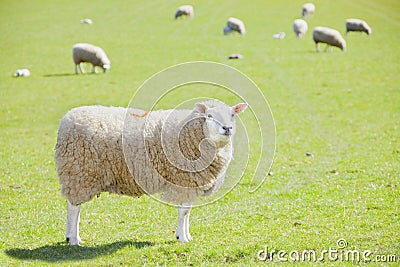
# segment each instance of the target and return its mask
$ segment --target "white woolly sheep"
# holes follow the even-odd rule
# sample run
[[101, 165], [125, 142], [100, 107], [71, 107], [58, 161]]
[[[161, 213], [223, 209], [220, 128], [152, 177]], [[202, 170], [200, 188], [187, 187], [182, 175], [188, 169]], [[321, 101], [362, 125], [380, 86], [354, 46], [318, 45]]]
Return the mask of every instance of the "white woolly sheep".
[[304, 36], [308, 29], [308, 25], [306, 21], [301, 19], [295, 19], [293, 23], [293, 29], [296, 35], [296, 36], [300, 38]]
[[275, 39], [280, 39], [281, 40], [285, 38], [285, 32], [278, 32], [280, 33], [273, 34], [272, 38], [273, 37]]
[[78, 64], [80, 69], [81, 73], [85, 73], [84, 69], [81, 65], [82, 62], [87, 62], [93, 65], [92, 73], [96, 73], [95, 67], [97, 66], [102, 68], [104, 73], [105, 72], [110, 69], [111, 65], [110, 61], [102, 48], [90, 44], [84, 43], [78, 43], [73, 46], [73, 60], [75, 64], [75, 73], [78, 74]]
[[30, 76], [30, 71], [27, 69], [17, 69], [14, 74], [13, 76], [16, 77], [26, 77]]
[[312, 15], [314, 15], [315, 11], [315, 5], [312, 3], [307, 3], [302, 6], [302, 14], [303, 18], [306, 18]]
[[175, 19], [182, 16], [187, 16], [191, 18], [195, 17], [194, 16], [194, 9], [192, 5], [183, 5], [178, 8], [175, 14]]
[[328, 46], [334, 46], [339, 48], [343, 51], [347, 50], [346, 49], [346, 42], [338, 31], [330, 28], [318, 26], [314, 28], [313, 35], [313, 39], [316, 44], [316, 48], [318, 52], [320, 51], [319, 47], [319, 43], [326, 43], [328, 49]]
[[84, 19], [80, 20], [80, 23], [83, 24], [87, 24], [91, 25], [93, 23], [91, 19], [85, 18], [87, 19]]
[[247, 104], [243, 103], [230, 107], [216, 100], [211, 100], [195, 104], [194, 110], [162, 110], [147, 112], [141, 110], [118, 107], [86, 106], [70, 110], [61, 120], [55, 150], [55, 162], [63, 194], [67, 200], [66, 240], [72, 245], [80, 245], [79, 228], [80, 206], [102, 192], [106, 192], [137, 197], [146, 194], [162, 193], [163, 200], [178, 206], [178, 225], [175, 237], [181, 242], [187, 242], [192, 239], [189, 232], [189, 216], [192, 203], [200, 196], [208, 196], [217, 191], [223, 182], [227, 168], [232, 159], [233, 147], [233, 137], [235, 133], [235, 116], [247, 109]]
[[239, 19], [231, 17], [227, 20], [227, 24], [226, 25], [223, 29], [224, 35], [230, 34], [231, 33], [235, 31], [242, 35], [245, 35], [246, 32], [245, 27], [243, 21], [242, 21]]
[[364, 20], [351, 18], [346, 20], [346, 34], [351, 31], [355, 31], [364, 32], [369, 35], [372, 34], [372, 30], [371, 28]]

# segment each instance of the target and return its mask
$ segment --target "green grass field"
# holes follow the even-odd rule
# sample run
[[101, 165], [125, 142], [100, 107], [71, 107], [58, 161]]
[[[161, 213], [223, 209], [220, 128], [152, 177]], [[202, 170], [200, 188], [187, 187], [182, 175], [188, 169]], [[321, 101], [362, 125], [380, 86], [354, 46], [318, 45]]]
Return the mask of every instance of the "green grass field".
[[[372, 265], [387, 266], [388, 262], [376, 262], [384, 256], [400, 255], [400, 41], [400, 1], [394, 0], [314, 1], [317, 13], [308, 20], [309, 30], [303, 39], [297, 39], [292, 31], [292, 21], [299, 17], [303, 1], [296, 0], [220, 1], [195, 1], [195, 19], [174, 21], [173, 16], [176, 8], [187, 1], [95, 1], [3, 0], [0, 4], [0, 57], [2, 61], [0, 67], [0, 266], [38, 266], [195, 265], [265, 265], [257, 258], [260, 250], [304, 251], [313, 249], [319, 252], [338, 247], [337, 239], [347, 240], [346, 250], [371, 251]], [[256, 83], [270, 104], [276, 127], [276, 152], [271, 175], [255, 193], [249, 193], [250, 177], [248, 172], [228, 195], [214, 204], [196, 208], [191, 213], [191, 231], [194, 241], [181, 245], [173, 238], [177, 220], [177, 211], [146, 196], [138, 199], [106, 194], [82, 206], [80, 230], [84, 242], [81, 247], [71, 247], [64, 243], [66, 209], [65, 200], [61, 195], [53, 158], [59, 120], [71, 108], [82, 105], [127, 106], [135, 91], [146, 79], [167, 67], [184, 62], [198, 60], [219, 62], [240, 70]], [[344, 20], [349, 17], [364, 18], [373, 29], [372, 35], [353, 33], [346, 35], [347, 51], [316, 52], [311, 30], [317, 25], [333, 27], [345, 34]], [[112, 62], [111, 72], [75, 76], [71, 53], [73, 43], [87, 42], [102, 46]], [[222, 29], [229, 16], [241, 18], [246, 23], [246, 36], [223, 36]], [[18, 68], [30, 68], [31, 77], [13, 79], [12, 74]], [[324, 258], [330, 264], [339, 266], [354, 265], [351, 261]], [[284, 40], [274, 40], [271, 35], [281, 31], [287, 32]], [[245, 59], [229, 61], [228, 56], [233, 53], [242, 53]], [[83, 25], [78, 22], [84, 18], [92, 18], [94, 25]], [[176, 94], [176, 98], [191, 98], [190, 93]], [[261, 146], [255, 140], [252, 146]]]

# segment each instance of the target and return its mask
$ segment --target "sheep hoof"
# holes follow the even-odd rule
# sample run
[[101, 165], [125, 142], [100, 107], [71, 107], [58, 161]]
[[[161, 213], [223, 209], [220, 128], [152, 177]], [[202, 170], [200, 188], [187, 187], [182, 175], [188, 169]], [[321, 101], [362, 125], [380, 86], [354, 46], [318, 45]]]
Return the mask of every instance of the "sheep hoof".
[[80, 246], [80, 242], [78, 241], [74, 242], [69, 242], [71, 246]]
[[192, 240], [192, 237], [191, 236], [187, 237], [185, 237], [185, 236], [181, 238], [178, 236], [176, 236], [176, 239], [181, 243], [186, 243]]
[[66, 242], [67, 242], [72, 246], [80, 246], [81, 241], [82, 242], [80, 237], [79, 237], [75, 239], [70, 237], [66, 237]]

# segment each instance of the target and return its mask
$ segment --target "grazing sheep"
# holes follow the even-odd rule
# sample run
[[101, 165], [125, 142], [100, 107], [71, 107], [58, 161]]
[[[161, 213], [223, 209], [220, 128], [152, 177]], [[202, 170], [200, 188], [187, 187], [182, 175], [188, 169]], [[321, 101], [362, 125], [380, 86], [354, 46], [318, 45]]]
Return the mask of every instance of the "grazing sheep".
[[247, 108], [247, 104], [243, 103], [230, 107], [216, 100], [210, 100], [196, 104], [193, 110], [162, 110], [147, 112], [141, 110], [118, 107], [86, 106], [70, 110], [61, 120], [55, 150], [55, 162], [63, 194], [67, 199], [67, 212], [66, 239], [72, 245], [80, 245], [79, 229], [80, 206], [102, 192], [106, 192], [138, 197], [144, 194], [162, 193], [163, 200], [178, 205], [178, 225], [175, 237], [181, 242], [191, 241], [189, 230], [189, 215], [192, 203], [200, 196], [208, 196], [217, 191], [223, 182], [228, 165], [232, 159], [233, 145], [233, 136], [235, 132], [235, 121], [234, 116], [242, 112]]
[[195, 17], [194, 16], [194, 10], [193, 6], [189, 5], [183, 5], [178, 8], [175, 14], [175, 19], [182, 16], [187, 16], [191, 18]]
[[234, 18], [232, 17], [227, 20], [227, 24], [223, 29], [224, 35], [225, 35], [229, 34], [235, 31], [242, 35], [245, 35], [246, 32], [244, 24], [240, 19]]
[[315, 5], [312, 3], [307, 3], [302, 6], [302, 14], [303, 18], [306, 18], [312, 15], [314, 15], [315, 11]]
[[30, 71], [27, 69], [17, 69], [14, 74], [13, 76], [16, 77], [26, 77], [30, 76]]
[[306, 21], [301, 19], [296, 19], [293, 23], [293, 29], [297, 37], [302, 38], [304, 36], [308, 29], [308, 25]]
[[93, 23], [91, 19], [85, 18], [87, 19], [84, 19], [80, 20], [80, 23], [83, 24], [87, 24], [91, 25]]
[[281, 40], [285, 38], [285, 32], [278, 32], [280, 33], [273, 34], [272, 38], [273, 37], [275, 39], [280, 39]]
[[355, 31], [364, 32], [369, 35], [372, 34], [372, 30], [370, 26], [363, 20], [359, 19], [355, 19], [354, 18], [350, 19], [347, 19], [346, 22], [346, 34], [351, 31]]
[[95, 67], [97, 66], [102, 68], [104, 73], [105, 72], [110, 69], [111, 65], [110, 61], [105, 53], [102, 48], [90, 44], [82, 43], [78, 43], [73, 46], [73, 60], [75, 64], [75, 73], [78, 74], [78, 64], [80, 69], [81, 73], [85, 73], [85, 72], [81, 65], [82, 62], [87, 62], [93, 65], [92, 73], [96, 73]]
[[338, 31], [330, 28], [318, 26], [314, 28], [313, 35], [313, 39], [316, 44], [316, 48], [318, 52], [320, 51], [319, 47], [319, 43], [326, 43], [328, 49], [328, 46], [334, 46], [339, 48], [343, 51], [347, 50], [346, 49], [346, 42]]

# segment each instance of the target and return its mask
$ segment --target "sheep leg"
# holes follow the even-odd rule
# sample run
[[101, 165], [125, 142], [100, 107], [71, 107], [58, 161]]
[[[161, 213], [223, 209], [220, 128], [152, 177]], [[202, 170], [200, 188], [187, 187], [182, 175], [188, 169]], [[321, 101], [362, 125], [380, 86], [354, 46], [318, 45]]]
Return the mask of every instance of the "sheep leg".
[[95, 65], [93, 65], [92, 72], [92, 74], [97, 73], [96, 68], [95, 70]]
[[189, 229], [189, 220], [191, 207], [189, 206], [187, 210], [187, 212], [184, 217], [185, 221], [184, 219], [184, 230], [186, 234], [186, 236], [188, 240], [188, 241], [192, 241], [193, 239], [190, 234]]
[[67, 213], [66, 234], [66, 239], [70, 244], [71, 245], [77, 245], [81, 242], [81, 238], [79, 236], [79, 231], [80, 211], [80, 205], [72, 205], [67, 199]]
[[84, 72], [85, 73], [84, 67], [83, 69], [81, 64], [83, 63], [79, 63], [75, 65], [75, 74], [79, 74], [78, 70], [78, 66], [79, 64], [79, 69], [83, 75]]
[[319, 43], [317, 41], [316, 46], [317, 53], [318, 52], [320, 52]]
[[85, 70], [86, 69], [82, 68], [82, 63], [79, 63], [79, 68], [82, 74], [86, 73], [85, 72]]
[[176, 238], [180, 241], [178, 242], [184, 243], [192, 240], [192, 238], [189, 232], [189, 219], [191, 206], [190, 204], [188, 205], [183, 205], [178, 207], [178, 226], [176, 232]]

